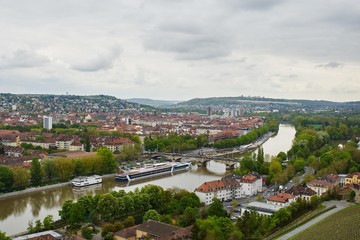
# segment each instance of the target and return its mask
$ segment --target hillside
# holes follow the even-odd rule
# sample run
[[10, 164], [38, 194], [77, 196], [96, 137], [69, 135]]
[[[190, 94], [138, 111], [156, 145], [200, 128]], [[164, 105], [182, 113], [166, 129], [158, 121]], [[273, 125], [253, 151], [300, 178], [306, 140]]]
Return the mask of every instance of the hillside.
[[291, 238], [292, 240], [315, 239], [314, 236], [319, 240], [323, 239], [325, 240], [350, 239], [360, 239], [360, 232], [359, 228], [360, 222], [360, 205], [356, 205], [351, 207], [346, 208], [326, 218], [322, 221], [315, 225]]
[[138, 110], [144, 108], [149, 110], [152, 109], [151, 107], [130, 102], [112, 96], [100, 95], [84, 96], [74, 95], [28, 94], [18, 94], [0, 93], [0, 111], [9, 111], [30, 112], [34, 114], [59, 113], [74, 113], [78, 112], [95, 113], [101, 113], [105, 112], [112, 113], [118, 113], [125, 110], [132, 109]]
[[180, 101], [162, 100], [158, 100], [143, 98], [130, 98], [132, 99], [127, 99], [128, 101], [144, 105], [148, 105], [154, 107], [162, 107], [171, 105], [179, 103]]
[[210, 106], [217, 107], [217, 106], [235, 108], [252, 108], [269, 109], [267, 110], [276, 109], [318, 109], [333, 109], [331, 110], [341, 109], [356, 110], [360, 109], [360, 101], [352, 102], [335, 102], [320, 100], [304, 100], [284, 99], [280, 99], [257, 97], [248, 97], [240, 96], [238, 97], [222, 97], [200, 98], [191, 99], [191, 100], [179, 103], [173, 106], [174, 107], [182, 108], [186, 107], [191, 108], [198, 107], [202, 107], [202, 108]]

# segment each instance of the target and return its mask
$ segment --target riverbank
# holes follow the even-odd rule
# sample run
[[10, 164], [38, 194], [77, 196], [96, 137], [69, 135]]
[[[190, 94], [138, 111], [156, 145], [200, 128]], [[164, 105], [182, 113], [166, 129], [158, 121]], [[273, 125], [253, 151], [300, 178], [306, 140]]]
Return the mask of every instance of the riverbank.
[[[29, 193], [43, 191], [45, 190], [59, 188], [70, 184], [69, 180], [68, 182], [66, 182], [54, 184], [44, 186], [36, 187], [31, 187], [23, 190], [0, 194], [0, 199], [10, 198], [13, 197]], [[107, 178], [114, 177], [114, 174], [105, 174], [107, 175], [103, 175], [102, 178]]]

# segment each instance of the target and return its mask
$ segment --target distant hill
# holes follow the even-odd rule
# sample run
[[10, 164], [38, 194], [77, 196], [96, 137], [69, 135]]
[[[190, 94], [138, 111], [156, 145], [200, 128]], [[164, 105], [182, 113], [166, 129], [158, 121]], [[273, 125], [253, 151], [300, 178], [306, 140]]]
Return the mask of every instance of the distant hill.
[[147, 105], [154, 107], [160, 107], [167, 106], [179, 103], [181, 101], [161, 100], [156, 100], [144, 98], [130, 98], [132, 99], [127, 99], [128, 101], [140, 104]]
[[219, 97], [201, 98], [197, 98], [182, 102], [172, 106], [174, 108], [205, 108], [210, 106], [213, 107], [245, 108], [243, 109], [250, 108], [252, 109], [261, 108], [262, 110], [267, 109], [271, 110], [274, 109], [299, 109], [303, 108], [312, 109], [335, 109], [342, 108], [353, 110], [360, 110], [360, 101], [352, 102], [336, 102], [321, 100], [303, 100], [285, 99], [281, 99], [258, 97], [250, 97], [240, 96], [238, 97]]
[[11, 111], [14, 105], [17, 111], [36, 113], [42, 114], [49, 113], [117, 113], [128, 110], [139, 110], [143, 109], [148, 110], [153, 110], [153, 107], [131, 102], [111, 96], [103, 95], [91, 95], [87, 96], [73, 95], [63, 95], [41, 94], [20, 94], [0, 93], [0, 111]]

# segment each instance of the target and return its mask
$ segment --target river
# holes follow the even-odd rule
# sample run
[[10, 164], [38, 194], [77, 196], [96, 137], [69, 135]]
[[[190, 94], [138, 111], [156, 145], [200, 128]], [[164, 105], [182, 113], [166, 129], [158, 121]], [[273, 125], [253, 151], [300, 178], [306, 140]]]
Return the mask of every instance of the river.
[[[138, 187], [139, 188], [147, 184], [153, 184], [161, 186], [165, 189], [170, 188], [180, 188], [192, 191], [206, 181], [210, 181], [219, 179], [230, 172], [225, 170], [225, 165], [210, 160], [205, 168], [200, 168], [193, 166], [191, 170], [162, 177], [149, 179], [143, 182], [138, 181], [127, 185], [121, 184], [115, 181], [113, 177], [104, 178], [103, 184], [91, 186], [77, 191], [68, 185], [41, 191], [36, 191], [11, 197], [0, 199], [0, 231], [6, 232], [7, 235], [11, 235], [26, 231], [29, 221], [41, 220], [48, 215], [53, 215], [54, 219], [59, 219], [58, 211], [66, 200], [76, 200], [81, 196], [85, 194], [97, 194], [120, 190], [131, 191]], [[271, 138], [263, 144], [265, 155], [275, 155], [281, 151], [285, 152], [289, 150], [296, 131], [293, 126], [281, 124], [277, 135]]]

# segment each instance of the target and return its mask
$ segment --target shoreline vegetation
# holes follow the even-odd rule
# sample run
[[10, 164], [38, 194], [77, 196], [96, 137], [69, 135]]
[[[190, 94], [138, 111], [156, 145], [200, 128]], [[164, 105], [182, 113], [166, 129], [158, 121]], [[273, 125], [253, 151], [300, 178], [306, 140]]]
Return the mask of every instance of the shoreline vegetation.
[[[23, 190], [16, 191], [4, 193], [0, 193], [0, 200], [7, 198], [15, 197], [16, 196], [30, 193], [35, 192], [62, 187], [67, 185], [71, 185], [69, 181], [66, 182], [64, 182], [46, 185], [45, 186], [33, 187], [27, 188]], [[101, 176], [103, 177], [101, 178], [107, 178], [114, 177], [114, 174], [106, 174]]]

